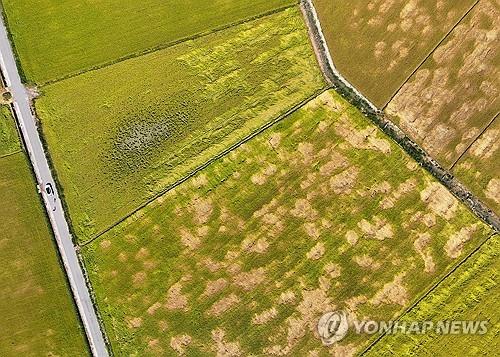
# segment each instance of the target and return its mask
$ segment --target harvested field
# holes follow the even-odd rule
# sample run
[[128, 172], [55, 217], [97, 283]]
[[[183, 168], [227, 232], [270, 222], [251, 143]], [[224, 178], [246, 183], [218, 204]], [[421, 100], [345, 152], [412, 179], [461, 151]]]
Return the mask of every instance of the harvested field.
[[378, 107], [384, 106], [394, 93], [442, 38], [473, 4], [475, 0], [412, 0], [408, 1], [398, 0], [313, 0], [334, 62], [337, 68], [349, 81]]
[[325, 85], [319, 70], [298, 9], [293, 8], [264, 18], [164, 50], [129, 60], [44, 87], [36, 105], [43, 129], [65, 196], [76, 232], [80, 239], [86, 239], [116, 222], [156, 194], [227, 148], [315, 93]]
[[0, 356], [83, 356], [89, 354], [83, 330], [79, 323], [66, 280], [56, 253], [55, 247], [27, 161], [24, 153], [20, 152], [0, 159], [0, 287], [0, 315], [2, 319], [0, 333]]
[[14, 120], [8, 106], [2, 105], [0, 107], [0, 157], [12, 154], [19, 151], [21, 149]]
[[183, 1], [167, 0], [111, 0], [89, 1], [73, 0], [57, 1], [35, 0], [2, 0], [3, 6], [22, 67], [28, 80], [39, 84], [83, 71], [125, 57], [135, 55], [152, 48], [164, 46], [200, 33], [208, 32], [221, 27], [268, 12], [281, 7], [293, 4], [294, 0], [210, 0], [187, 0]]
[[404, 86], [389, 104], [386, 111], [398, 125], [444, 166], [450, 167], [477, 137], [500, 110], [500, 48], [499, 44], [500, 30], [500, 7], [497, 0], [481, 0], [475, 8], [471, 11]]
[[498, 214], [500, 214], [500, 173], [499, 169], [500, 157], [500, 122], [497, 118], [492, 124], [467, 151], [463, 157], [458, 162], [453, 171], [454, 174], [491, 208]]
[[[359, 351], [369, 340], [361, 335], [351, 335], [329, 351], [322, 347], [316, 332], [317, 319], [325, 312], [339, 308], [348, 309], [358, 316], [376, 319], [390, 319], [397, 315], [454, 264], [489, 235], [490, 229], [480, 222], [443, 187], [436, 182], [396, 145], [383, 135], [359, 112], [332, 91], [327, 91], [310, 103], [197, 174], [83, 248], [82, 252], [115, 354], [131, 355], [185, 353], [189, 355], [212, 355], [222, 351], [232, 351], [231, 355], [305, 355], [309, 352], [323, 353], [344, 350]], [[140, 285], [133, 284], [137, 274], [141, 274]]]
[[486, 333], [463, 336], [445, 335], [430, 331], [424, 335], [407, 334], [387, 335], [377, 342], [367, 355], [372, 356], [430, 355], [437, 356], [461, 356], [466, 350], [468, 355], [491, 355], [500, 349], [500, 344], [498, 338], [500, 331], [500, 322], [498, 316], [500, 305], [498, 298], [500, 294], [499, 277], [500, 261], [499, 257], [500, 247], [500, 236], [496, 235], [490, 239], [464, 263], [412, 309], [402, 317], [401, 322], [424, 321], [429, 320], [435, 322], [442, 320], [466, 321], [467, 320], [488, 321]]

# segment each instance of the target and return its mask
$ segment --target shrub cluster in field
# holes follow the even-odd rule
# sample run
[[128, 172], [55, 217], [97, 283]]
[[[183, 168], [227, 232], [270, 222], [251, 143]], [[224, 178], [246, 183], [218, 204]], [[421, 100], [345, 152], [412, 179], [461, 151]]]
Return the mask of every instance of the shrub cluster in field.
[[40, 84], [83, 71], [152, 49], [235, 23], [294, 3], [294, 0], [191, 0], [187, 1], [169, 0], [148, 0], [144, 1], [128, 0], [103, 0], [82, 4], [81, 0], [50, 1], [40, 0], [4, 0], [2, 6], [25, 74], [28, 80]]
[[498, 298], [500, 291], [498, 272], [500, 268], [499, 254], [500, 250], [500, 236], [496, 235], [490, 239], [464, 263], [409, 312], [402, 317], [401, 322], [422, 321], [426, 320], [437, 321], [443, 320], [450, 321], [465, 321], [469, 320], [488, 321], [488, 332], [483, 335], [467, 335], [463, 336], [449, 335], [444, 336], [434, 333], [428, 333], [424, 335], [387, 335], [378, 342], [368, 355], [379, 356], [410, 355], [417, 355], [431, 351], [435, 355], [449, 356], [463, 354], [465, 350], [472, 355], [488, 355], [498, 344], [498, 335], [500, 331], [500, 324], [497, 317], [500, 306]]
[[37, 100], [36, 106], [58, 175], [65, 189], [65, 196], [78, 237], [85, 239], [104, 229], [132, 211], [149, 198], [295, 105], [313, 94], [325, 84], [319, 70], [298, 8], [288, 10], [208, 36], [44, 87], [42, 97]]
[[[487, 236], [489, 229], [479, 221], [442, 186], [436, 182], [356, 110], [329, 90], [293, 114], [200, 172], [85, 247], [83, 255], [114, 350], [119, 354], [180, 353], [206, 354], [229, 350], [243, 354], [266, 355], [285, 353], [301, 355], [320, 348], [320, 342], [315, 336], [316, 320], [325, 312], [339, 308], [347, 309], [360, 316], [377, 319], [392, 319], [454, 263]], [[367, 342], [366, 336], [354, 335], [330, 350], [356, 351]]]

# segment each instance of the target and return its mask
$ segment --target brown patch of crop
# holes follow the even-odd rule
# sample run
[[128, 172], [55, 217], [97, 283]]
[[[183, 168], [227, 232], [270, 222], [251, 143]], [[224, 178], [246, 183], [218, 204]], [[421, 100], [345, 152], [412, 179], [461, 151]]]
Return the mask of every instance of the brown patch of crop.
[[275, 306], [271, 308], [266, 310], [265, 310], [258, 314], [255, 314], [253, 318], [252, 319], [252, 324], [261, 325], [265, 324], [273, 319], [278, 316], [278, 311]]
[[338, 122], [335, 123], [335, 132], [342, 137], [353, 147], [359, 149], [366, 149], [378, 151], [388, 155], [391, 151], [390, 143], [386, 140], [378, 137], [378, 129], [373, 126], [369, 126], [363, 129], [354, 128], [348, 114], [343, 114]]
[[492, 178], [488, 183], [486, 187], [485, 192], [486, 197], [500, 204], [500, 179], [496, 178]]
[[372, 238], [379, 240], [383, 240], [387, 238], [392, 238], [394, 234], [393, 231], [392, 225], [385, 220], [377, 216], [373, 217], [373, 223], [363, 219], [358, 223], [358, 227], [361, 229], [364, 234]]
[[424, 271], [428, 273], [433, 273], [435, 270], [435, 263], [433, 258], [431, 254], [431, 250], [429, 246], [432, 239], [429, 233], [424, 233], [419, 235], [417, 239], [414, 242], [414, 247], [418, 254], [420, 255], [424, 262]]
[[216, 316], [218, 317], [224, 312], [232, 308], [232, 307], [240, 302], [240, 298], [233, 293], [223, 298], [222, 298], [213, 304], [209, 310], [207, 312], [208, 315]]
[[228, 342], [225, 338], [225, 331], [219, 328], [212, 331], [212, 339], [215, 344], [213, 349], [216, 353], [216, 357], [237, 357], [242, 355], [241, 347], [238, 342]]
[[295, 302], [296, 298], [296, 296], [294, 292], [290, 290], [284, 292], [282, 292], [278, 300], [278, 303], [281, 304], [285, 305], [292, 304]]
[[103, 249], [108, 249], [111, 245], [111, 241], [109, 240], [104, 240], [100, 242], [100, 247]]
[[354, 262], [363, 268], [372, 270], [376, 270], [380, 268], [381, 264], [368, 255], [366, 254], [362, 254], [364, 255], [357, 255], [353, 257]]
[[144, 247], [141, 247], [137, 253], [136, 252], [135, 259], [139, 261], [140, 261], [148, 257], [149, 255], [150, 254], [148, 249]]
[[320, 242], [319, 242], [313, 247], [312, 247], [310, 251], [306, 255], [308, 259], [313, 260], [317, 260], [321, 258], [325, 253], [326, 250], [325, 247], [324, 243]]
[[201, 296], [203, 296], [201, 297], [211, 296], [223, 290], [227, 285], [227, 280], [223, 278], [219, 278], [219, 279], [207, 282], [206, 287], [204, 291]]
[[188, 300], [187, 296], [182, 293], [182, 283], [179, 281], [170, 287], [167, 293], [167, 299], [166, 297], [165, 307], [170, 310], [182, 310], [187, 311], [188, 304]]
[[401, 183], [398, 187], [390, 196], [386, 196], [380, 203], [380, 207], [384, 209], [388, 209], [394, 207], [398, 200], [405, 194], [409, 193], [414, 190], [417, 186], [417, 180], [414, 178], [408, 178], [405, 182]]
[[357, 242], [359, 238], [359, 235], [354, 231], [350, 230], [346, 232], [345, 236], [348, 243], [352, 246], [354, 246]]
[[264, 281], [266, 277], [265, 270], [264, 268], [260, 267], [247, 272], [242, 272], [233, 277], [233, 283], [244, 290], [249, 291], [253, 289]]
[[191, 205], [191, 209], [194, 215], [195, 222], [200, 225], [207, 223], [212, 213], [213, 209], [211, 200], [204, 198], [197, 197], [192, 200]]
[[459, 231], [453, 234], [448, 240], [445, 245], [444, 249], [447, 255], [451, 258], [458, 258], [462, 253], [463, 248], [465, 243], [470, 240], [479, 227], [478, 224], [473, 224], [463, 228]]
[[184, 334], [184, 335], [173, 336], [170, 341], [170, 347], [176, 352], [180, 355], [184, 355], [186, 353], [186, 349], [190, 344], [192, 340], [192, 337], [188, 335]]
[[200, 245], [201, 241], [200, 237], [196, 236], [195, 236], [186, 228], [182, 227], [179, 231], [179, 233], [181, 237], [181, 243], [188, 248], [188, 249], [193, 250], [197, 249]]
[[297, 199], [295, 202], [294, 208], [289, 212], [295, 217], [301, 218], [309, 220], [315, 220], [315, 217], [316, 219], [318, 213], [316, 209], [315, 210], [307, 199], [301, 198], [302, 199]]
[[447, 220], [449, 220], [454, 217], [458, 208], [458, 201], [445, 187], [440, 184], [436, 182], [430, 182], [424, 190], [420, 194], [421, 200], [426, 203], [431, 211], [444, 218]]
[[146, 272], [140, 271], [142, 272], [135, 273], [132, 277], [133, 286], [137, 288], [143, 285], [147, 275], [146, 276]]
[[335, 194], [350, 194], [356, 182], [357, 177], [359, 173], [359, 168], [352, 166], [338, 174], [330, 178], [329, 184], [331, 189], [333, 190]]
[[128, 317], [127, 319], [126, 317], [127, 323], [127, 325], [129, 329], [135, 329], [141, 327], [143, 322], [142, 318], [138, 317]]
[[334, 151], [331, 155], [331, 160], [326, 163], [322, 166], [319, 168], [320, 175], [325, 176], [329, 176], [336, 170], [340, 168], [344, 168], [348, 166], [348, 160], [345, 156], [338, 152]]
[[150, 315], [154, 315], [154, 314], [162, 305], [161, 303], [157, 302], [156, 302], [147, 309], [147, 313]]
[[370, 301], [370, 303], [376, 306], [383, 304], [398, 304], [402, 306], [406, 306], [409, 300], [407, 291], [403, 283], [403, 279], [407, 273], [400, 273], [394, 277], [393, 281], [387, 283], [374, 295]]

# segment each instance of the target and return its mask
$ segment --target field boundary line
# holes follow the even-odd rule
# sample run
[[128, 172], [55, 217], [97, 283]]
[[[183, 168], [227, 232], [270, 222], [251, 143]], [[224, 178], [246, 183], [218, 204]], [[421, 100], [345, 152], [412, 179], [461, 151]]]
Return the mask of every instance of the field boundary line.
[[49, 86], [56, 83], [82, 75], [91, 72], [106, 68], [128, 60], [140, 57], [176, 46], [186, 42], [191, 41], [221, 32], [228, 29], [280, 13], [297, 6], [298, 2], [296, 2], [291, 4], [279, 7], [253, 16], [236, 21], [208, 30], [204, 31], [172, 41], [158, 45], [140, 51], [134, 52], [100, 64], [84, 69], [53, 79], [37, 84], [40, 87]]
[[332, 88], [329, 86], [325, 86], [320, 89], [316, 90], [313, 94], [307, 97], [284, 112], [255, 130], [249, 134], [210, 159], [197, 167], [192, 171], [168, 186], [147, 200], [131, 212], [97, 234], [93, 238], [78, 244], [79, 247], [83, 247], [91, 243], [100, 237], [128, 219], [136, 213], [146, 207], [157, 199], [188, 180], [209, 166], [214, 162], [224, 157], [228, 154], [249, 141], [271, 127], [280, 122], [326, 91]]
[[378, 109], [337, 72], [335, 68], [332, 68], [330, 52], [322, 34], [321, 26], [311, 0], [301, 0], [301, 4], [307, 25], [310, 29], [311, 40], [315, 43], [314, 47], [318, 49], [317, 54], [318, 61], [323, 62], [320, 66], [333, 88], [347, 101], [359, 110], [388, 137], [396, 143], [423, 168], [445, 187], [474, 214], [496, 231], [500, 233], [500, 220], [496, 213], [492, 210], [455, 177], [451, 172], [442, 166], [418, 144], [386, 116], [383, 110]]
[[476, 137], [466, 148], [462, 153], [453, 163], [448, 170], [452, 171], [456, 165], [468, 151], [482, 136], [489, 128], [494, 122], [497, 118], [499, 116], [500, 112], [498, 112], [490, 121], [485, 127]]
[[21, 149], [19, 149], [15, 151], [10, 153], [5, 154], [0, 156], [0, 159], [6, 158], [23, 152], [23, 150]]
[[[453, 267], [436, 282], [430, 286], [430, 288], [413, 302], [409, 307], [405, 309], [395, 321], [399, 321], [406, 315], [410, 312], [423, 300], [430, 294], [459, 268], [466, 262], [476, 253], [492, 238], [498, 235], [494, 230], [486, 239], [477, 246], [462, 259], [456, 263]], [[385, 331], [381, 334], [366, 347], [360, 354], [362, 356], [369, 352], [381, 339], [387, 335], [387, 331]]]
[[390, 103], [396, 96], [401, 90], [404, 86], [422, 66], [434, 53], [443, 43], [455, 29], [464, 19], [476, 6], [481, 0], [477, 0], [461, 17], [441, 39], [436, 45], [425, 57], [418, 65], [410, 74], [406, 79], [395, 91], [388, 100], [382, 107], [382, 110], [385, 110]]

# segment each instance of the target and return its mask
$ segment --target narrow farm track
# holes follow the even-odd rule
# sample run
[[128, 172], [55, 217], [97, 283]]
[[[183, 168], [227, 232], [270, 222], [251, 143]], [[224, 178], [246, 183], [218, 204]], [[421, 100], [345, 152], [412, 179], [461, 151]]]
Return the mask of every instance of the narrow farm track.
[[[0, 65], [7, 86], [13, 97], [13, 110], [21, 132], [24, 144], [29, 156], [38, 184], [42, 189], [42, 196], [46, 209], [74, 298], [89, 341], [90, 346], [94, 355], [100, 357], [108, 356], [106, 345], [83, 272], [79, 262], [66, 219], [61, 201], [59, 197], [55, 183], [38, 131], [35, 118], [31, 109], [29, 96], [21, 80], [5, 25], [2, 17], [0, 25]], [[54, 192], [50, 194], [44, 189], [46, 184], [51, 184]]]
[[[311, 0], [301, 0], [301, 5], [306, 22], [309, 29], [310, 38], [314, 45], [320, 66], [333, 88], [368, 117], [382, 131], [393, 140], [408, 154], [414, 159], [475, 214], [498, 232], [500, 232], [500, 218], [464, 185], [454, 177], [450, 171], [443, 167], [435, 160], [420, 146], [403, 132], [400, 128], [391, 121], [387, 119], [383, 111], [379, 110], [366, 98], [339, 74], [332, 64], [330, 52], [322, 31], [320, 22], [313, 4]], [[474, 6], [481, 1], [477, 0]], [[467, 13], [471, 12], [472, 8]]]
[[430, 52], [423, 59], [420, 63], [409, 75], [395, 91], [384, 105], [381, 110], [385, 110], [391, 101], [392, 101], [405, 85], [414, 75], [422, 66], [434, 53], [444, 42], [455, 29], [473, 9], [479, 4], [480, 0], [477, 0], [460, 18], [450, 29], [442, 38]]

